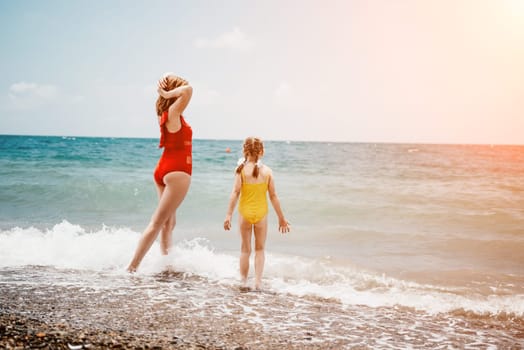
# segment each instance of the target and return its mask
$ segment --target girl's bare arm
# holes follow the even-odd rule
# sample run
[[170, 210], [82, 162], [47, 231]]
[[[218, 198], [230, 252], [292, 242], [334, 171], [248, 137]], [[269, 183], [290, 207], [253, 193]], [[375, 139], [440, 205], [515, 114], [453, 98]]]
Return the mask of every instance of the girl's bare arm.
[[236, 174], [233, 189], [231, 193], [228, 207], [225, 220], [224, 221], [224, 229], [228, 231], [231, 227], [231, 219], [239, 197], [241, 189], [241, 178], [240, 174]]
[[268, 187], [269, 197], [273, 207], [277, 215], [279, 222], [279, 232], [284, 233], [290, 232], [290, 228], [289, 223], [285, 218], [283, 212], [281, 208], [280, 202], [276, 192], [274, 180], [272, 173], [270, 172]]

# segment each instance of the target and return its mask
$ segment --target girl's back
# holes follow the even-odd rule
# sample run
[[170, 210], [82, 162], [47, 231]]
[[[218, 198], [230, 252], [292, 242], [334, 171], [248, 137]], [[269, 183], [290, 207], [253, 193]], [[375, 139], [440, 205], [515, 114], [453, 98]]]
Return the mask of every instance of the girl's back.
[[266, 216], [268, 211], [267, 195], [269, 179], [269, 168], [260, 165], [258, 175], [255, 179], [253, 172], [254, 165], [247, 163], [242, 171], [240, 175], [242, 180], [239, 208], [240, 214], [249, 222], [253, 224], [258, 222]]
[[242, 177], [243, 183], [252, 184], [260, 183], [269, 182], [271, 175], [271, 170], [268, 166], [264, 165], [258, 166], [259, 170], [258, 178], [253, 176], [253, 170], [255, 165], [253, 163], [247, 162], [242, 170]]

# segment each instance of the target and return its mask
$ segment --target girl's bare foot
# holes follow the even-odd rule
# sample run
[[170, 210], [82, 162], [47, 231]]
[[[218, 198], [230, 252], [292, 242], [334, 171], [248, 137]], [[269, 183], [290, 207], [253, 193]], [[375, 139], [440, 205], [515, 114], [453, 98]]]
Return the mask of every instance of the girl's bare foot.
[[261, 291], [261, 282], [259, 281], [255, 283], [255, 287], [254, 290], [257, 291]]

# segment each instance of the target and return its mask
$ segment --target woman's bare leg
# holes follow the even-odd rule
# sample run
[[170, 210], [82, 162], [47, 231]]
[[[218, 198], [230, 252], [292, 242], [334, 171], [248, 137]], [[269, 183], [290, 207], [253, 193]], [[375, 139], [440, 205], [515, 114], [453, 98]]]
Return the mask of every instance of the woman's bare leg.
[[267, 215], [262, 220], [254, 224], [255, 248], [255, 289], [259, 290], [261, 288], [262, 276], [264, 268], [265, 258], [265, 245], [267, 234]]
[[[174, 213], [171, 218], [166, 221], [161, 230], [160, 247], [161, 253], [164, 255], [168, 255], [170, 249], [172, 245], [172, 232], [175, 226], [176, 222], [176, 213]], [[159, 199], [161, 198], [165, 187], [165, 185], [159, 185], [155, 182]]]
[[160, 248], [162, 255], [168, 255], [172, 245], [172, 233], [175, 227], [176, 223], [176, 211], [166, 222], [162, 228], [160, 236]]
[[241, 249], [240, 258], [240, 272], [242, 284], [245, 286], [247, 282], [248, 273], [249, 271], [249, 260], [251, 252], [252, 224], [247, 221], [239, 214], [240, 220]]
[[182, 202], [186, 195], [191, 181], [191, 176], [183, 172], [171, 172], [164, 176], [164, 182], [166, 185], [162, 191], [158, 206], [154, 213], [148, 226], [144, 231], [140, 240], [134, 256], [127, 269], [130, 272], [134, 272], [157, 237], [159, 232], [164, 226], [168, 220], [176, 214], [176, 210]]

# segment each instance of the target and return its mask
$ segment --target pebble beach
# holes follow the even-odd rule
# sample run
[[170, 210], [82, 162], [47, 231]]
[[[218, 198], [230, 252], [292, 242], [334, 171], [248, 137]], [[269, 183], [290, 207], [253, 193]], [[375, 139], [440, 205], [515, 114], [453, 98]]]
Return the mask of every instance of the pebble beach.
[[[430, 315], [410, 308], [394, 307], [372, 308], [360, 305], [345, 306], [335, 300], [309, 297], [294, 297], [269, 291], [257, 292], [218, 284], [196, 276], [173, 272], [166, 272], [150, 276], [79, 275], [77, 279], [66, 282], [64, 272], [35, 267], [29, 276], [27, 269], [2, 271], [3, 281], [8, 274], [13, 283], [0, 283], [0, 346], [4, 348], [81, 349], [115, 348], [138, 349], [372, 349], [380, 348], [395, 349], [415, 348], [423, 349], [463, 349], [472, 348], [522, 349], [524, 342], [524, 320], [514, 315], [483, 316], [465, 311], [455, 311], [450, 323], [450, 314]], [[42, 273], [54, 279], [54, 283], [43, 283]], [[77, 281], [89, 279], [91, 286], [80, 286]], [[23, 283], [15, 282], [22, 272], [26, 276]], [[111, 291], [103, 284], [113, 284]], [[97, 279], [96, 287], [92, 282]]]

